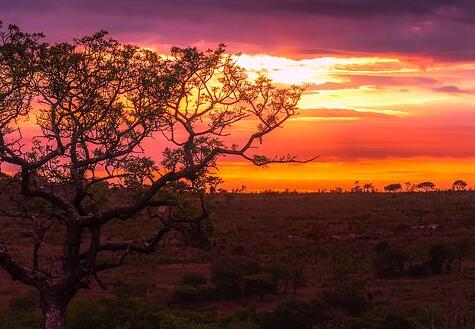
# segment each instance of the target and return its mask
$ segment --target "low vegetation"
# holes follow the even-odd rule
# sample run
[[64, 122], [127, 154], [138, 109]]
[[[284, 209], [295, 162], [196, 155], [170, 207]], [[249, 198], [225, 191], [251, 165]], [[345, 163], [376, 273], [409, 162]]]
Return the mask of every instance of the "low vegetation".
[[[161, 252], [155, 255], [131, 257], [120, 272], [106, 272], [100, 278], [107, 290], [94, 286], [79, 295], [68, 310], [69, 327], [75, 329], [195, 328], [200, 329], [281, 329], [332, 328], [357, 329], [465, 329], [474, 327], [475, 291], [472, 287], [475, 274], [475, 255], [472, 251], [473, 238], [475, 193], [468, 191], [455, 193], [438, 191], [427, 193], [365, 193], [307, 194], [285, 193], [240, 194], [218, 193], [212, 195], [210, 204], [215, 216], [209, 248], [202, 249], [183, 246], [173, 235], [161, 243]], [[33, 290], [22, 290], [0, 275], [0, 329], [39, 328], [41, 321], [38, 296]], [[108, 239], [113, 239], [127, 233], [136, 235], [138, 239], [142, 234], [142, 226], [120, 223], [111, 227]], [[9, 243], [19, 246], [27, 236], [17, 230], [13, 221], [5, 219]]]

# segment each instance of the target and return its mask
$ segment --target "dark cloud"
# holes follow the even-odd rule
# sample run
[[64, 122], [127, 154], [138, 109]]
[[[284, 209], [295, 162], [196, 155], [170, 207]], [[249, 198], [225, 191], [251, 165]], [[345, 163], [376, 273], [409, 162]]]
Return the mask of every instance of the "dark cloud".
[[469, 90], [462, 89], [454, 85], [447, 85], [439, 87], [438, 87], [431, 89], [437, 92], [448, 93], [471, 93], [471, 91]]
[[44, 1], [30, 0], [1, 0], [0, 9], [6, 10], [17, 9], [42, 9], [47, 12], [53, 8], [59, 9], [68, 8], [85, 12], [90, 12], [94, 10], [109, 13], [115, 13], [131, 15], [149, 16], [183, 12], [187, 14], [193, 12], [201, 16], [207, 13], [224, 12], [222, 13], [243, 12], [257, 14], [282, 13], [293, 13], [311, 15], [339, 17], [364, 18], [379, 16], [422, 15], [432, 15], [456, 19], [467, 17], [469, 13], [473, 13], [475, 5], [472, 0], [402, 0], [392, 1], [370, 0], [262, 0], [258, 1], [252, 0], [180, 0], [141, 0], [137, 1], [125, 0], [104, 1], [88, 0], [66, 0], [60, 1], [48, 0]]
[[475, 0], [401, 0], [393, 1], [371, 0], [210, 0], [117, 0], [113, 1], [81, 0], [44, 0], [0, 0], [0, 18], [9, 23], [16, 23], [30, 30], [45, 32], [52, 40], [67, 39], [104, 28], [110, 30], [113, 35], [124, 41], [174, 44], [215, 43], [226, 42], [238, 50], [285, 54], [307, 57], [324, 54], [367, 53], [398, 53], [428, 56], [448, 60], [475, 60], [475, 43], [466, 38], [475, 34]]

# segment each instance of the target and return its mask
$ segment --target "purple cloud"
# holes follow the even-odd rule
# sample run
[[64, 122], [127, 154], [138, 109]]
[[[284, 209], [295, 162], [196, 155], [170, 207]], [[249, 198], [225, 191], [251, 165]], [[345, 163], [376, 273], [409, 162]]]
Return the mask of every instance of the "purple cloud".
[[447, 85], [443, 86], [434, 88], [432, 89], [437, 92], [448, 93], [471, 93], [471, 91], [463, 89], [460, 88], [454, 85]]
[[475, 43], [467, 41], [467, 35], [475, 35], [475, 2], [471, 0], [400, 0], [396, 1], [364, 0], [232, 0], [225, 1], [211, 0], [141, 0], [137, 1], [123, 0], [109, 1], [75, 0], [48, 0], [44, 1], [28, 0], [18, 0], [14, 1], [0, 0], [1, 19], [8, 23], [16, 23], [31, 31], [44, 31], [51, 40], [62, 40], [93, 32], [105, 28], [122, 41], [156, 44], [186, 44], [205, 43], [210, 45], [225, 42], [231, 45], [233, 49], [245, 51], [289, 54], [294, 56], [309, 57], [321, 54], [362, 53], [399, 53], [432, 57], [450, 61], [475, 59]]

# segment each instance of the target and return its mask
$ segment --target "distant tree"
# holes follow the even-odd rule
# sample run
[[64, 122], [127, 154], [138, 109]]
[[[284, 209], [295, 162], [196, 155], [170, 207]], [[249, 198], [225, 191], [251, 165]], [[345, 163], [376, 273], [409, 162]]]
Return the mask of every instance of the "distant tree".
[[434, 183], [430, 182], [424, 182], [417, 184], [417, 186], [416, 186], [418, 189], [426, 191], [426, 192], [434, 190], [436, 186]]
[[[7, 164], [15, 174], [11, 177], [2, 177], [2, 197], [9, 197], [9, 208], [1, 209], [1, 215], [16, 218], [32, 235], [30, 260], [14, 257], [14, 249], [9, 249], [0, 236], [0, 266], [14, 279], [39, 290], [41, 308], [44, 319], [43, 329], [64, 329], [67, 305], [81, 288], [88, 288], [92, 279], [102, 286], [99, 274], [122, 266], [130, 254], [146, 254], [154, 252], [168, 231], [178, 230], [192, 246], [207, 243], [203, 235], [208, 230], [210, 217], [205, 205], [204, 192], [219, 156], [238, 156], [260, 167], [275, 162], [288, 163], [297, 161], [293, 156], [271, 158], [249, 153], [270, 133], [296, 114], [296, 106], [304, 89], [297, 87], [278, 89], [265, 76], [250, 80], [243, 69], [236, 66], [233, 58], [225, 54], [223, 46], [204, 52], [191, 48], [172, 48], [171, 57], [163, 57], [154, 52], [106, 38], [106, 33], [102, 32], [67, 43], [48, 44], [41, 41], [42, 35], [25, 33], [14, 25], [4, 29], [0, 26], [0, 164]], [[145, 216], [151, 220], [143, 221], [153, 233], [149, 238], [107, 242], [108, 231], [103, 228], [112, 222], [137, 220]], [[245, 130], [250, 133], [231, 144], [230, 130], [243, 119], [256, 125]], [[145, 153], [145, 141], [155, 144], [154, 152], [161, 152], [161, 162], [157, 163]], [[56, 248], [59, 239], [64, 248]]]
[[362, 186], [361, 186], [359, 181], [355, 181], [353, 184], [353, 189], [352, 187], [351, 192], [358, 193], [363, 191], [363, 190]]
[[375, 188], [373, 184], [374, 183], [367, 183], [363, 185], [363, 191], [369, 193], [375, 192]]
[[344, 191], [342, 187], [337, 187], [330, 192], [334, 193], [343, 193]]
[[388, 192], [396, 192], [400, 191], [402, 187], [400, 183], [395, 183], [397, 184], [391, 184], [384, 187], [384, 190]]
[[461, 191], [465, 190], [468, 184], [465, 181], [461, 180], [455, 180], [452, 185], [452, 189], [455, 191]]
[[414, 183], [413, 185], [411, 182], [406, 182], [404, 183], [405, 189], [405, 191], [408, 192], [413, 192], [415, 189]]

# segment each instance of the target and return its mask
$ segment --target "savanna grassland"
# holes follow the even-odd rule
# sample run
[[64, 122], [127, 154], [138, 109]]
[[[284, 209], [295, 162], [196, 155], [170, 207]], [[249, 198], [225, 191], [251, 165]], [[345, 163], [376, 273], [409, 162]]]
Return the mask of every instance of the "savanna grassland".
[[[109, 309], [124, 309], [121, 325], [130, 321], [129, 327], [110, 324], [110, 328], [136, 328], [138, 322], [130, 319], [158, 317], [154, 328], [432, 328], [474, 328], [472, 311], [475, 307], [475, 251], [473, 247], [475, 227], [475, 193], [470, 191], [450, 192], [418, 193], [353, 193], [319, 194], [275, 193], [245, 194], [221, 193], [210, 195], [209, 201], [214, 217], [207, 248], [196, 248], [185, 243], [178, 234], [170, 234], [155, 254], [130, 258], [121, 270], [104, 273], [99, 280], [108, 290], [102, 290], [97, 282], [91, 282], [90, 288], [81, 291], [70, 311], [71, 328], [84, 328], [86, 322], [78, 320], [89, 306], [105, 317]], [[4, 320], [0, 322], [0, 328], [25, 328], [35, 323], [36, 306], [35, 295], [21, 284], [15, 284], [4, 272], [0, 272], [0, 303]], [[2, 238], [19, 259], [30, 257], [30, 237], [25, 227], [12, 218], [2, 218]], [[105, 233], [109, 242], [133, 235], [138, 239], [157, 225], [144, 217], [134, 221], [116, 223]], [[165, 310], [175, 321], [182, 324], [167, 327], [163, 319]], [[138, 328], [153, 328], [143, 321]], [[63, 246], [51, 244], [47, 248], [59, 248]], [[63, 234], [58, 230], [49, 234]]]

